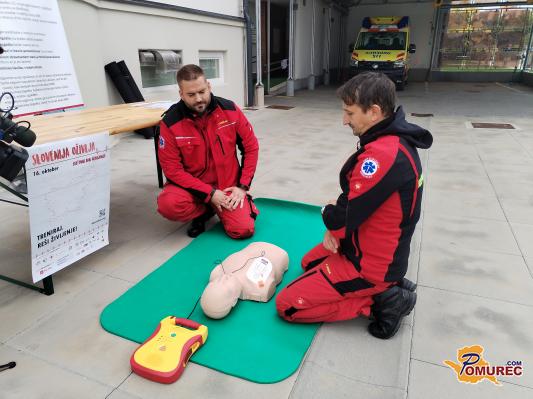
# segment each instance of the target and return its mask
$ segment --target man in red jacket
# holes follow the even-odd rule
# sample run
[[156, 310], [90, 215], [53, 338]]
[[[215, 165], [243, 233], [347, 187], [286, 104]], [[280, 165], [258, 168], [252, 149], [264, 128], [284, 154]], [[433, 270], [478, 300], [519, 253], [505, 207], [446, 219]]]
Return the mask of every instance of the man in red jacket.
[[[258, 159], [259, 146], [251, 125], [242, 112], [232, 101], [212, 95], [210, 84], [206, 79], [202, 69], [195, 65], [186, 65], [177, 72], [177, 79], [181, 100], [167, 110], [160, 125], [160, 133], [158, 155], [167, 183], [158, 197], [158, 212], [166, 218], [183, 222], [193, 221], [187, 232], [189, 236], [195, 237], [205, 231], [205, 223], [216, 211], [226, 232], [231, 238], [245, 238], [253, 235], [255, 219], [258, 211], [248, 193], [255, 172]], [[240, 149], [241, 161], [237, 157], [236, 146]]]
[[407, 122], [402, 108], [395, 109], [395, 85], [382, 73], [364, 73], [353, 78], [338, 90], [343, 103], [343, 123], [351, 128], [354, 134], [360, 138], [357, 151], [347, 160], [340, 173], [341, 193], [337, 200], [322, 208], [322, 217], [326, 230], [323, 241], [304, 256], [301, 263], [305, 273], [277, 294], [276, 302], [279, 315], [288, 321], [299, 322], [337, 321], [355, 318], [360, 315], [369, 316], [371, 312], [375, 319], [369, 326], [369, 331], [373, 336], [384, 339], [392, 337], [398, 330], [402, 318], [411, 312], [416, 302], [415, 284], [404, 278], [407, 270], [411, 238], [420, 216], [423, 181], [421, 164], [416, 148], [430, 148], [433, 138], [427, 130]]

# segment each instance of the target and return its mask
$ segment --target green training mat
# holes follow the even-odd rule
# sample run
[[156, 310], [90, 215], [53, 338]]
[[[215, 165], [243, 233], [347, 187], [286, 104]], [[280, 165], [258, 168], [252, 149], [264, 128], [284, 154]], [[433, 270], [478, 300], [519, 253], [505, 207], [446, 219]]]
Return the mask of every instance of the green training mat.
[[[99, 320], [105, 330], [138, 343], [144, 342], [155, 330], [161, 319], [171, 315], [184, 318], [190, 314], [208, 282], [212, 269], [229, 255], [246, 247], [250, 242], [259, 241], [270, 242], [286, 250], [289, 255], [289, 268], [277, 288], [277, 292], [302, 273], [300, 263], [304, 254], [322, 240], [325, 229], [321, 219], [319, 207], [293, 202], [261, 198], [254, 201], [261, 212], [257, 219], [255, 236], [245, 240], [234, 240], [225, 235], [220, 223], [194, 240], [187, 246], [105, 308]], [[209, 319], [204, 315], [199, 303], [190, 319], [208, 326], [208, 338], [205, 345], [191, 357], [192, 362], [238, 377], [259, 383], [275, 383], [288, 377], [297, 370], [320, 324], [291, 324], [277, 316], [274, 297], [267, 303], [240, 300], [227, 317], [220, 320]]]

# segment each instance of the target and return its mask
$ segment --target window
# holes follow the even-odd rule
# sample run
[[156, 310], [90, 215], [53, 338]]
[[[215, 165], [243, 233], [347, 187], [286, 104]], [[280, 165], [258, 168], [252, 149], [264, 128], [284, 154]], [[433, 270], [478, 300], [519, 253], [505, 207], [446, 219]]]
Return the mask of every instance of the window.
[[143, 88], [155, 87], [176, 84], [176, 74], [178, 70], [182, 65], [182, 54], [180, 50], [165, 50], [143, 49], [139, 51], [139, 59], [141, 71], [141, 76]]
[[200, 51], [199, 56], [199, 65], [204, 71], [206, 77], [211, 83], [216, 84], [220, 84], [224, 83], [224, 52], [210, 52]]
[[355, 49], [362, 50], [406, 50], [406, 32], [361, 32]]
[[508, 70], [521, 70], [525, 65], [525, 56], [533, 22], [533, 9], [524, 7], [519, 8], [507, 7], [490, 7], [479, 8], [469, 7], [452, 9], [444, 13], [444, 28], [438, 58], [438, 65], [441, 70], [491, 70], [495, 71]]

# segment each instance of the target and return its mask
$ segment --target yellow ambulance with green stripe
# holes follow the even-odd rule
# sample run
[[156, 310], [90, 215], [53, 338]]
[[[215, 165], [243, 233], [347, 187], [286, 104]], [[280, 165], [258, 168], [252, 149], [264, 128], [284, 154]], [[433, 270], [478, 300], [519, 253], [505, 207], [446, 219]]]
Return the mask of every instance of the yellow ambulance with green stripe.
[[398, 90], [403, 90], [407, 81], [409, 65], [409, 55], [416, 52], [416, 46], [410, 43], [410, 28], [408, 16], [397, 16], [393, 17], [364, 17], [362, 26], [352, 52], [349, 71], [350, 78], [362, 72], [369, 71], [381, 72], [387, 75], [396, 85]]

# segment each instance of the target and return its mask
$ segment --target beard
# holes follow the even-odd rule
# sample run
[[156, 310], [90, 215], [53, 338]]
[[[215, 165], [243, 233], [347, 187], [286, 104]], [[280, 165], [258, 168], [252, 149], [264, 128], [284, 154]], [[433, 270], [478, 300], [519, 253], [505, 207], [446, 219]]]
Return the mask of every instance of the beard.
[[357, 137], [359, 137], [361, 134], [361, 132], [356, 128], [351, 125], [349, 125], [352, 130], [353, 135]]
[[207, 106], [207, 103], [205, 102], [201, 102], [199, 103], [195, 103], [192, 108], [195, 112], [200, 113], [204, 112]]

